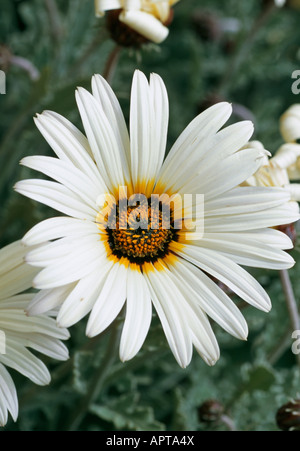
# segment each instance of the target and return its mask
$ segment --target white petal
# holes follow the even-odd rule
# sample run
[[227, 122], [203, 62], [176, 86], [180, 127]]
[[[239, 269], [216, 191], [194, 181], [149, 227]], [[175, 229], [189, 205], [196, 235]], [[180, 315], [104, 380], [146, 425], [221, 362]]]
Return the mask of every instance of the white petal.
[[122, 361], [127, 361], [134, 357], [140, 350], [144, 342], [150, 327], [152, 316], [152, 307], [151, 298], [148, 286], [143, 275], [138, 271], [128, 269], [127, 289], [126, 316], [121, 338], [120, 347], [120, 357]]
[[26, 234], [22, 240], [22, 242], [28, 246], [37, 245], [49, 241], [68, 236], [79, 238], [79, 237], [99, 233], [99, 230], [97, 226], [94, 222], [65, 217], [57, 217], [48, 219], [39, 223], [35, 226]]
[[13, 420], [16, 421], [18, 416], [18, 402], [16, 390], [14, 383], [10, 375], [4, 366], [0, 362], [0, 424], [3, 428], [7, 421], [7, 410], [11, 413]]
[[105, 11], [107, 11], [117, 9], [121, 9], [123, 5], [121, 0], [95, 0], [95, 7], [96, 15], [100, 17], [102, 17], [103, 16]]
[[123, 0], [123, 5], [125, 10], [138, 10], [142, 9], [143, 5], [143, 0]]
[[238, 263], [242, 257], [243, 264], [247, 266], [251, 266], [274, 269], [282, 269], [286, 268], [286, 265], [293, 265], [294, 261], [288, 254], [282, 251], [277, 247], [266, 244], [261, 240], [256, 240], [238, 233], [213, 233], [204, 235], [206, 236], [198, 243], [200, 248], [203, 248], [215, 250], [231, 258]]
[[242, 340], [246, 340], [248, 335], [248, 329], [246, 321], [240, 311], [229, 297], [208, 277], [200, 270], [184, 260], [179, 260], [174, 267], [170, 268], [173, 273], [178, 277], [180, 284], [185, 288], [185, 292], [190, 292], [190, 296], [207, 314], [230, 334]]
[[25, 293], [21, 294], [18, 294], [11, 297], [0, 300], [0, 309], [17, 309], [25, 311], [24, 310], [26, 309], [33, 298], [34, 297], [34, 293]]
[[64, 287], [55, 288], [51, 290], [42, 290], [37, 293], [28, 306], [26, 310], [26, 313], [31, 316], [41, 315], [42, 314], [53, 310], [62, 304], [74, 287], [73, 283], [72, 285], [62, 286]]
[[77, 195], [81, 200], [95, 210], [97, 208], [96, 201], [99, 195], [104, 192], [99, 191], [99, 187], [93, 184], [89, 176], [88, 176], [68, 162], [65, 162], [55, 158], [40, 156], [36, 156], [32, 157], [26, 157], [20, 163], [25, 166], [38, 171], [50, 177], [68, 188]]
[[112, 262], [108, 261], [105, 265], [80, 280], [68, 296], [66, 297], [57, 317], [57, 321], [60, 327], [70, 327], [79, 321], [91, 311], [102, 290], [104, 284], [108, 273], [112, 266]]
[[84, 127], [98, 168], [111, 192], [119, 186], [126, 186], [129, 180], [129, 169], [127, 165], [127, 158], [121, 151], [118, 145], [118, 136], [115, 136], [114, 131], [107, 118], [100, 104], [89, 92], [82, 88], [78, 88], [76, 95], [76, 99]]
[[96, 258], [105, 255], [105, 249], [103, 244], [99, 239], [99, 235], [88, 235], [82, 237], [79, 239], [69, 236], [50, 243], [43, 244], [29, 252], [26, 257], [26, 261], [31, 265], [39, 267], [45, 267], [59, 262], [60, 258], [74, 258], [74, 262], [79, 254], [90, 251], [91, 259], [94, 257]]
[[[65, 134], [62, 142], [68, 141], [67, 136], [72, 139], [71, 140], [70, 144], [74, 144], [73, 138], [82, 146], [80, 152], [74, 152], [74, 148], [71, 152], [70, 146], [65, 149], [65, 153], [68, 158], [67, 159], [73, 162], [76, 167], [80, 168], [84, 165], [83, 160], [89, 161], [86, 157], [88, 155], [92, 158], [92, 152], [90, 148], [89, 143], [87, 139], [84, 135], [76, 126], [63, 116], [53, 111], [46, 110], [40, 115], [37, 116], [45, 122], [46, 117], [50, 123], [54, 126], [53, 131], [54, 133], [54, 127], [56, 131], [53, 136], [57, 136], [57, 130], [62, 131], [63, 129]], [[71, 134], [69, 136], [67, 132]], [[59, 158], [63, 159], [58, 155]], [[79, 158], [84, 158], [82, 160]]]
[[21, 345], [16, 341], [11, 340], [7, 340], [7, 352], [5, 355], [1, 355], [1, 362], [5, 365], [14, 369], [28, 378], [33, 382], [38, 385], [48, 385], [51, 379], [50, 374], [44, 363], [36, 357], [29, 351], [25, 347]]
[[131, 11], [123, 11], [119, 17], [120, 21], [124, 23], [128, 26], [147, 39], [153, 42], [158, 44], [164, 41], [167, 37], [169, 33], [168, 28], [164, 26], [161, 22], [152, 15], [147, 13], [143, 11], [129, 10]]
[[39, 289], [49, 289], [65, 285], [79, 280], [94, 271], [97, 267], [101, 268], [105, 259], [101, 254], [100, 250], [100, 242], [99, 244], [99, 249], [93, 247], [93, 245], [82, 248], [80, 247], [70, 254], [60, 259], [55, 263], [46, 268], [39, 273], [34, 280], [34, 286]]
[[185, 246], [182, 251], [178, 246], [171, 244], [170, 249], [178, 255], [197, 266], [204, 271], [216, 278], [230, 288], [239, 296], [247, 302], [255, 307], [264, 311], [269, 311], [271, 306], [270, 301], [268, 296], [259, 283], [246, 271], [235, 263], [230, 259], [225, 257], [218, 252], [209, 249], [199, 248], [195, 246]]
[[148, 82], [144, 74], [139, 71], [135, 71], [132, 86], [131, 94], [130, 117], [131, 160], [131, 171], [133, 183], [136, 191], [142, 193], [142, 188], [139, 184], [139, 181], [146, 183], [148, 180], [148, 170], [151, 156], [153, 133], [155, 132], [151, 128], [151, 119], [153, 116], [153, 105], [150, 99], [150, 90]]
[[297, 160], [300, 156], [300, 144], [289, 143], [281, 146], [273, 158], [270, 159], [270, 166], [274, 168], [288, 169], [291, 166], [295, 165], [297, 161]]
[[106, 192], [107, 190], [106, 186], [93, 159], [91, 150], [87, 138], [70, 122], [62, 116], [56, 113], [48, 111], [45, 111], [43, 114], [38, 116], [35, 120], [37, 126], [58, 157], [59, 159], [72, 164], [83, 172], [88, 175], [94, 184], [99, 187], [99, 192]]
[[[254, 128], [252, 123], [248, 121], [238, 123], [234, 124], [220, 131], [219, 133], [210, 135], [201, 141], [197, 140], [189, 150], [189, 154], [179, 172], [173, 175], [175, 183], [172, 189], [177, 192], [183, 189], [182, 187], [186, 184], [186, 180], [192, 179], [194, 177], [198, 180], [209, 180], [211, 176], [214, 176], [218, 169], [222, 164], [222, 159], [224, 162], [231, 156], [238, 152], [250, 138], [252, 136]], [[265, 155], [260, 149], [256, 149], [259, 154]]]
[[52, 337], [56, 339], [65, 339], [69, 337], [69, 333], [64, 329], [58, 328], [55, 320], [45, 315], [39, 316], [30, 317], [25, 315], [24, 311], [9, 309], [1, 309], [1, 318], [0, 323], [3, 330], [8, 331], [10, 336], [15, 332], [18, 334], [47, 334], [48, 337]]
[[80, 219], [86, 219], [95, 220], [97, 213], [97, 211], [85, 204], [69, 189], [58, 183], [44, 180], [33, 179], [31, 180], [26, 180], [18, 182], [15, 186], [15, 190], [21, 194], [39, 202], [40, 202], [65, 214]]
[[166, 148], [169, 114], [168, 95], [164, 83], [158, 75], [152, 74], [149, 84], [144, 74], [136, 70], [133, 80], [131, 98], [130, 123], [131, 149], [131, 162], [132, 176], [136, 191], [141, 192], [145, 191], [147, 194], [151, 194], [158, 172], [162, 164]]
[[177, 175], [182, 169], [194, 151], [198, 155], [198, 149], [200, 145], [204, 149], [203, 144], [205, 144], [205, 152], [208, 137], [214, 136], [217, 132], [225, 123], [229, 118], [232, 112], [232, 108], [230, 104], [226, 103], [220, 103], [208, 109], [195, 118], [186, 128], [177, 140], [169, 153], [163, 165], [159, 178], [162, 183], [171, 186], [177, 181]]
[[258, 229], [266, 227], [273, 227], [293, 223], [299, 219], [299, 212], [295, 210], [292, 201], [278, 207], [265, 210], [239, 214], [206, 216], [205, 219], [205, 231], [210, 233], [213, 232], [235, 232]]
[[14, 268], [19, 266], [20, 264], [24, 263], [24, 257], [28, 251], [25, 245], [21, 241], [17, 241], [2, 248], [0, 254], [0, 275], [4, 274], [8, 271], [10, 271]]
[[190, 363], [192, 356], [192, 342], [191, 335], [186, 322], [186, 318], [184, 314], [184, 309], [180, 310], [178, 307], [178, 300], [181, 300], [182, 296], [180, 292], [168, 284], [168, 281], [165, 281], [164, 276], [167, 270], [166, 268], [165, 271], [150, 271], [145, 274], [145, 276], [148, 282], [153, 304], [159, 317], [170, 347], [179, 365], [184, 368]]
[[121, 151], [125, 156], [129, 165], [130, 159], [130, 144], [129, 135], [127, 127], [121, 107], [117, 98], [115, 94], [108, 83], [103, 77], [99, 75], [95, 75], [92, 79], [92, 89], [93, 95], [97, 100], [100, 104], [113, 130], [118, 143], [119, 147]]
[[[242, 240], [246, 239], [247, 240], [253, 240], [257, 243], [263, 243], [264, 245], [268, 245], [279, 249], [286, 250], [294, 248], [292, 241], [286, 234], [275, 229], [267, 228], [264, 229], [252, 230], [244, 232], [239, 232], [238, 235], [233, 233], [227, 232], [229, 233], [222, 233], [226, 242], [228, 236], [236, 235], [235, 236]], [[204, 234], [204, 238], [209, 237], [213, 238], [215, 236], [215, 232], [211, 234]], [[201, 245], [200, 240], [197, 244]]]
[[223, 160], [218, 161], [204, 176], [200, 173], [190, 180], [180, 188], [180, 192], [187, 193], [191, 193], [204, 194], [206, 200], [214, 198], [236, 187], [247, 179], [260, 168], [260, 161], [262, 157], [260, 151], [255, 149], [245, 149], [247, 150], [242, 150], [230, 156]]
[[60, 340], [51, 338], [41, 334], [31, 334], [28, 338], [27, 346], [51, 358], [55, 359], [59, 361], [65, 361], [69, 359], [69, 353], [68, 349]]
[[15, 295], [16, 294], [26, 290], [33, 286], [33, 280], [37, 273], [36, 268], [31, 267], [24, 263], [15, 268], [7, 273], [5, 276], [0, 278], [0, 298], [5, 299]]
[[150, 79], [150, 100], [153, 105], [153, 112], [152, 123], [151, 125], [153, 132], [152, 152], [150, 157], [151, 169], [149, 176], [152, 177], [153, 175], [157, 176], [158, 172], [161, 168], [166, 150], [167, 138], [169, 119], [169, 103], [167, 91], [163, 81], [157, 74], [151, 74]]
[[232, 190], [212, 199], [208, 200], [205, 199], [205, 213], [207, 216], [220, 215], [224, 214], [228, 216], [235, 214], [250, 213], [257, 211], [263, 211], [281, 205], [290, 200], [290, 194], [285, 189], [270, 187], [272, 188], [260, 187], [237, 187]]
[[[298, 183], [291, 183], [293, 184], [288, 184], [285, 188], [290, 194], [291, 195], [291, 199], [294, 201], [300, 202], [300, 184]], [[298, 181], [299, 179], [300, 177], [298, 177]]]
[[195, 301], [193, 292], [187, 284], [181, 282], [181, 277], [176, 276], [173, 271], [174, 267], [171, 267], [168, 276], [168, 283], [174, 284], [182, 295], [181, 301], [178, 305], [182, 315], [185, 315], [188, 325], [193, 343], [196, 347], [197, 351], [208, 365], [213, 366], [220, 357], [220, 350], [214, 333], [207, 317], [204, 312]]
[[115, 264], [107, 276], [101, 293], [96, 301], [90, 316], [89, 319], [86, 332], [89, 337], [93, 337], [104, 331], [115, 319], [124, 305], [126, 297], [127, 275], [127, 268], [122, 264]]

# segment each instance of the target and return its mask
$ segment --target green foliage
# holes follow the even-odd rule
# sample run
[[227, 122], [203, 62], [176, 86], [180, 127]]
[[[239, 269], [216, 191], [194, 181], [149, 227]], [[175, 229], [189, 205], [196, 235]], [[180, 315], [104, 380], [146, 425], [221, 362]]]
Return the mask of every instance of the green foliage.
[[96, 405], [91, 405], [90, 412], [92, 413], [101, 419], [113, 424], [117, 431], [123, 430], [142, 431], [159, 431], [164, 430], [164, 425], [155, 420], [153, 409], [150, 407], [139, 406], [139, 396], [135, 393], [130, 393], [114, 399], [110, 399], [106, 406]]
[[[214, 325], [221, 349], [221, 361], [213, 368], [208, 368], [196, 354], [186, 371], [179, 368], [169, 350], [160, 326], [155, 318], [143, 350], [130, 362], [122, 364], [117, 359], [104, 381], [99, 398], [95, 400], [81, 424], [81, 430], [182, 430], [226, 430], [224, 424], [205, 425], [199, 422], [197, 411], [202, 402], [212, 398], [220, 401], [239, 429], [245, 431], [276, 430], [275, 417], [277, 408], [300, 391], [300, 376], [291, 349], [292, 345], [290, 323], [278, 274], [270, 271], [258, 271], [254, 273], [273, 299], [273, 311], [267, 315], [250, 307], [244, 311], [250, 330], [249, 342], [240, 343]], [[300, 68], [299, 25], [300, 12], [289, 8], [276, 10], [258, 27], [262, 4], [261, 0], [182, 0], [177, 6], [169, 37], [160, 47], [152, 45], [140, 51], [123, 51], [112, 83], [128, 119], [130, 87], [133, 72], [137, 67], [147, 73], [156, 72], [163, 77], [168, 89], [171, 107], [170, 116], [169, 147], [192, 118], [197, 114], [212, 95], [246, 107], [242, 117], [236, 114], [235, 119], [254, 118], [256, 125], [255, 138], [261, 140], [273, 154], [282, 142], [278, 128], [279, 117], [289, 105], [300, 101], [291, 94], [291, 73]], [[93, 73], [103, 73], [107, 59], [114, 46], [105, 29], [105, 21], [94, 18], [93, 0], [57, 0], [57, 15], [49, 15], [45, 2], [38, 0], [1, 0], [0, 31], [0, 44], [8, 47], [12, 53], [27, 59], [40, 71], [39, 81], [33, 81], [27, 72], [13, 65], [7, 68], [7, 94], [0, 97], [1, 110], [0, 133], [0, 202], [0, 246], [20, 238], [37, 222], [52, 215], [51, 210], [13, 193], [13, 186], [16, 181], [31, 175], [30, 171], [17, 165], [21, 158], [34, 154], [53, 155], [34, 125], [32, 117], [45, 109], [51, 109], [67, 117], [82, 129], [74, 97], [76, 86], [90, 87], [90, 79]], [[98, 369], [105, 356], [109, 333], [88, 342], [84, 335], [83, 324], [79, 324], [71, 329], [72, 337], [69, 343], [71, 360], [62, 364], [47, 362], [54, 378], [50, 387], [36, 387], [14, 373], [20, 400], [20, 415], [17, 423], [8, 422], [6, 430], [66, 430], [69, 419], [80, 407], [82, 401], [87, 396], [94, 372]], [[202, 40], [196, 31], [193, 19], [197, 11], [211, 11], [220, 20], [231, 18], [237, 19], [238, 31], [226, 33], [215, 40]], [[299, 264], [290, 272], [297, 299], [300, 299], [299, 268]]]

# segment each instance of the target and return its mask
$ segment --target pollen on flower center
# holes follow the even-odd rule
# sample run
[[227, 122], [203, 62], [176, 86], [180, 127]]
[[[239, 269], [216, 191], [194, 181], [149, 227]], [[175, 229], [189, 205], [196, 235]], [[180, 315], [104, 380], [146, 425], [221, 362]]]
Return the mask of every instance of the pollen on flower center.
[[177, 240], [177, 232], [170, 222], [170, 228], [164, 228], [162, 208], [154, 212], [149, 203], [148, 208], [131, 207], [127, 207], [127, 211], [121, 211], [119, 205], [117, 205], [115, 221], [115, 228], [108, 227], [106, 231], [108, 238], [108, 244], [113, 254], [119, 258], [125, 257], [132, 263], [141, 264], [148, 262], [154, 262], [159, 258], [164, 257], [168, 252], [169, 245], [171, 241]]

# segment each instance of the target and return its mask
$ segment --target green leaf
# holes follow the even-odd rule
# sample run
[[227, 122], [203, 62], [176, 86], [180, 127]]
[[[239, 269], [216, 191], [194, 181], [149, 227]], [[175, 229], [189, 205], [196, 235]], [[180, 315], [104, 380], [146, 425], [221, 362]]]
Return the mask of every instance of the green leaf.
[[138, 404], [139, 398], [137, 394], [127, 394], [110, 402], [108, 406], [92, 405], [89, 411], [102, 419], [113, 424], [117, 430], [148, 431], [159, 431], [164, 430], [164, 425], [161, 423], [155, 420], [153, 409], [150, 407], [145, 407]]
[[90, 376], [94, 370], [93, 365], [93, 361], [94, 357], [92, 352], [80, 351], [75, 353], [74, 357], [73, 370], [73, 381], [72, 381], [74, 389], [79, 393], [83, 395], [87, 392], [89, 380]]
[[276, 378], [274, 371], [270, 368], [266, 366], [260, 365], [261, 366], [252, 367], [248, 372], [246, 377], [246, 381], [238, 388], [233, 397], [235, 400], [239, 399], [245, 392], [249, 395], [256, 391], [260, 391], [267, 392], [275, 382]]

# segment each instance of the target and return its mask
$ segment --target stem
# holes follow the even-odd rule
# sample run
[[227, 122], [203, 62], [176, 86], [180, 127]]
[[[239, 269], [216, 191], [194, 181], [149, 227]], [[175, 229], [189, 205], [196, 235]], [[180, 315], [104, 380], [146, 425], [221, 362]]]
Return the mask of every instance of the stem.
[[118, 45], [114, 47], [114, 48], [110, 54], [106, 63], [106, 65], [104, 69], [103, 76], [107, 81], [111, 85], [116, 69], [120, 56], [122, 47]]
[[74, 413], [71, 418], [67, 425], [66, 430], [69, 431], [77, 431], [85, 417], [88, 412], [89, 408], [95, 401], [99, 395], [103, 387], [106, 377], [111, 366], [114, 361], [117, 347], [119, 339], [119, 334], [118, 327], [115, 325], [112, 330], [106, 353], [101, 364], [97, 367], [93, 376], [90, 382], [88, 391], [82, 400], [78, 408]]
[[229, 431], [233, 431], [235, 432], [237, 431], [236, 426], [233, 420], [228, 416], [224, 414], [224, 415], [221, 416], [220, 421], [222, 423], [227, 427]]
[[[300, 330], [300, 321], [298, 308], [290, 278], [287, 270], [280, 270], [280, 277], [284, 292], [291, 323], [292, 330]], [[300, 355], [297, 355], [296, 357], [299, 367], [300, 365]]]
[[60, 44], [61, 39], [63, 35], [63, 29], [61, 24], [61, 20], [58, 8], [55, 0], [45, 0], [45, 6], [48, 14], [50, 26], [51, 36], [53, 41], [56, 46]]
[[273, 366], [277, 363], [290, 346], [291, 334], [290, 330], [289, 329], [276, 345], [272, 351], [270, 353], [267, 359], [268, 362]]

